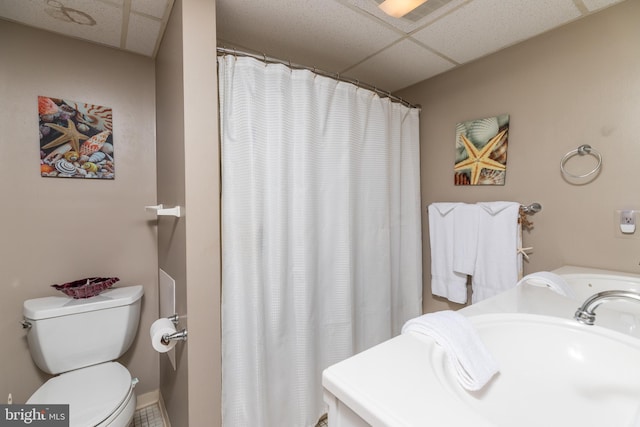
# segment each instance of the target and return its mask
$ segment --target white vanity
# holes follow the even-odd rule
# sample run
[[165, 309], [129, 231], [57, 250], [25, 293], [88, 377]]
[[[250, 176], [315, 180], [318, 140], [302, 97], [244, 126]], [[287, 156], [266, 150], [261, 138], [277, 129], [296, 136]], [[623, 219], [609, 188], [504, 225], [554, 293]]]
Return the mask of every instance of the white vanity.
[[575, 299], [562, 296], [546, 287], [524, 285], [458, 311], [471, 319], [485, 344], [500, 364], [500, 373], [479, 392], [467, 392], [456, 383], [452, 369], [441, 348], [429, 337], [413, 334], [400, 335], [328, 368], [323, 373], [325, 401], [329, 406], [329, 427], [392, 426], [521, 427], [547, 425], [612, 425], [624, 427], [640, 425], [640, 370], [636, 366], [640, 356], [640, 304], [623, 301], [604, 304], [598, 308], [596, 326], [582, 325], [573, 319], [574, 313], [587, 297], [601, 291], [615, 289], [640, 291], [640, 275], [578, 267], [566, 266], [554, 271], [565, 279], [577, 294]]

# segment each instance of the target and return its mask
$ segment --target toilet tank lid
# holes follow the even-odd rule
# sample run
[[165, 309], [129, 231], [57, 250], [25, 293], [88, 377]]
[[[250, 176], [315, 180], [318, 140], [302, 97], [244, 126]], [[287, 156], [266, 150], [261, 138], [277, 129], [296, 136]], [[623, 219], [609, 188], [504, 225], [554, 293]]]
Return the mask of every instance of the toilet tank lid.
[[96, 296], [84, 299], [74, 299], [65, 295], [38, 298], [34, 299], [26, 300], [23, 305], [23, 315], [26, 319], [37, 320], [63, 316], [133, 304], [141, 298], [143, 294], [143, 288], [140, 284], [135, 286], [119, 287], [107, 290]]

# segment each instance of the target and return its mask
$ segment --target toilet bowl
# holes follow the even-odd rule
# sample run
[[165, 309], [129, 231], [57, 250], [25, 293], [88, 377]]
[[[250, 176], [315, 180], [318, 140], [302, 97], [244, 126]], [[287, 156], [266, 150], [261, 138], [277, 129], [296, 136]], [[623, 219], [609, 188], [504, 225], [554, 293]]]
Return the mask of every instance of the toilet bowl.
[[81, 300], [75, 300], [65, 296], [41, 298], [25, 301], [23, 312], [25, 321], [29, 326], [27, 339], [33, 360], [40, 369], [51, 374], [58, 374], [41, 386], [28, 400], [27, 404], [69, 404], [69, 427], [126, 427], [130, 425], [136, 406], [135, 386], [137, 382], [123, 365], [114, 361], [129, 348], [135, 336], [140, 316], [140, 301], [143, 293], [141, 285], [108, 290], [97, 296]]
[[135, 382], [125, 367], [116, 362], [108, 362], [64, 373], [49, 380], [42, 386], [28, 399], [27, 404], [70, 404], [70, 425], [87, 426], [127, 426], [131, 420], [135, 411], [136, 399], [134, 392]]

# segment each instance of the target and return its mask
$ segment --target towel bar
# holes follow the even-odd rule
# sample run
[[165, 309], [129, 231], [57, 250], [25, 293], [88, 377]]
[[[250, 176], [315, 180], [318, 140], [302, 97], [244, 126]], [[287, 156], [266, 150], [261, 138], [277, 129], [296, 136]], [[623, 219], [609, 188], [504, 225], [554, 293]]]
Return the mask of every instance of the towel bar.
[[541, 211], [543, 206], [539, 203], [535, 202], [527, 206], [521, 205], [521, 209], [523, 213], [531, 215]]

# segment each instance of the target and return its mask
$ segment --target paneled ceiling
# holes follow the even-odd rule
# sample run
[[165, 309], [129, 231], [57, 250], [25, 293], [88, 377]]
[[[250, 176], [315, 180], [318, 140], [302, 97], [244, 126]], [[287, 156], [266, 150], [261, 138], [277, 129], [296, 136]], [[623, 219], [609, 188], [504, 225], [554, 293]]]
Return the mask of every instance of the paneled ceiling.
[[[395, 91], [599, 11], [624, 0], [429, 0], [405, 18], [390, 18], [377, 7], [383, 0], [216, 0], [218, 45], [264, 55], [350, 77], [388, 91]], [[174, 0], [0, 0], [0, 17], [34, 27], [148, 56], [154, 57], [163, 34]]]
[[65, 35], [71, 37], [129, 51], [147, 56], [154, 57], [163, 34], [174, 0], [0, 0], [0, 18]]

